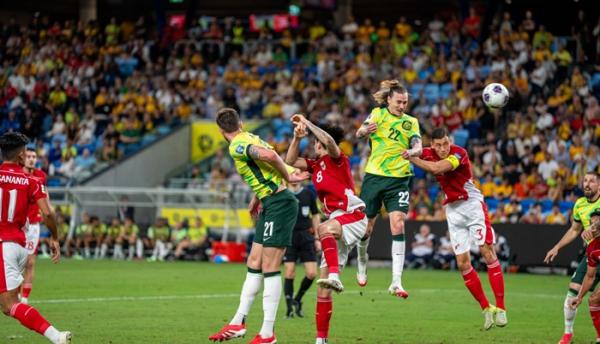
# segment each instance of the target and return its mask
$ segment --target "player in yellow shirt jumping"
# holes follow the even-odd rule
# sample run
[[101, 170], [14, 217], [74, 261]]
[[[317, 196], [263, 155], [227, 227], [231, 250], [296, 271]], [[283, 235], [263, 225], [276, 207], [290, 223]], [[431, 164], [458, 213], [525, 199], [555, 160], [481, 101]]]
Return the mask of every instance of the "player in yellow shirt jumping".
[[[371, 151], [366, 167], [360, 197], [366, 204], [365, 214], [369, 217], [367, 232], [368, 236], [372, 232], [375, 221], [383, 203], [389, 215], [392, 238], [392, 282], [388, 291], [393, 295], [407, 298], [408, 294], [402, 286], [401, 279], [405, 256], [405, 237], [404, 222], [407, 216], [410, 196], [409, 183], [413, 173], [412, 165], [406, 158], [413, 156], [421, 156], [422, 146], [418, 120], [404, 112], [408, 106], [408, 91], [396, 80], [385, 80], [380, 83], [380, 89], [372, 95], [379, 106], [373, 109], [369, 116], [358, 130], [356, 136], [360, 138], [368, 136], [370, 141]], [[369, 239], [365, 238], [358, 245], [358, 266], [357, 280], [360, 286], [367, 285], [367, 278], [366, 267], [368, 259], [367, 251]]]

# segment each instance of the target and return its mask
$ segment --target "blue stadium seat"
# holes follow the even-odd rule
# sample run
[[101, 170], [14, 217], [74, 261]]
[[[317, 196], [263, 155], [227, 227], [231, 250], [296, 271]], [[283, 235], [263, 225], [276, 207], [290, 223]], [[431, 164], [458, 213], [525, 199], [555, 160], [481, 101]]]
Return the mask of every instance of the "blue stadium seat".
[[157, 133], [161, 135], [165, 135], [171, 132], [171, 128], [167, 126], [161, 126], [157, 127]]
[[466, 147], [468, 139], [469, 139], [469, 134], [468, 130], [464, 129], [459, 129], [454, 131], [452, 135], [453, 135], [454, 143], [459, 146], [464, 147]]
[[559, 204], [560, 212], [562, 213], [566, 213], [570, 211], [573, 207], [574, 206], [574, 202], [568, 201], [560, 201]]
[[548, 199], [541, 201], [542, 209], [542, 211], [545, 212], [550, 212], [554, 203], [552, 200]]
[[523, 199], [521, 202], [522, 211], [523, 213], [527, 212], [530, 208], [536, 201], [532, 199]]
[[429, 196], [432, 201], [436, 199], [437, 198], [440, 191], [439, 186], [436, 184], [429, 188], [428, 193]]
[[435, 103], [439, 97], [439, 86], [436, 84], [427, 84], [424, 89], [424, 94], [426, 98], [429, 103]]
[[446, 83], [441, 85], [440, 84], [440, 89], [439, 96], [443, 98], [447, 98], [453, 91], [453, 85], [450, 83]]
[[424, 84], [416, 83], [410, 86], [409, 87], [409, 93], [414, 97], [418, 96], [423, 89], [424, 91], [425, 86]]
[[493, 197], [490, 197], [485, 199], [485, 203], [486, 203], [490, 212], [495, 212], [497, 208], [501, 202], [497, 199]]

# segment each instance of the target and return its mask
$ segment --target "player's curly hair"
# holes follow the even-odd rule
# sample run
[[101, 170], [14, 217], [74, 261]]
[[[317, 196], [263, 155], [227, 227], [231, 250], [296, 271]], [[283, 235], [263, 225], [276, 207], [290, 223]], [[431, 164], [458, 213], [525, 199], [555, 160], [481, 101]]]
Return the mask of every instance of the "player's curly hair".
[[24, 134], [17, 132], [9, 132], [0, 136], [0, 150], [2, 154], [2, 160], [14, 161], [23, 148], [29, 143], [29, 139]]
[[395, 93], [407, 93], [407, 89], [397, 80], [393, 79], [394, 80], [384, 80], [380, 83], [379, 90], [372, 95], [376, 103], [380, 106], [387, 106], [387, 99]]

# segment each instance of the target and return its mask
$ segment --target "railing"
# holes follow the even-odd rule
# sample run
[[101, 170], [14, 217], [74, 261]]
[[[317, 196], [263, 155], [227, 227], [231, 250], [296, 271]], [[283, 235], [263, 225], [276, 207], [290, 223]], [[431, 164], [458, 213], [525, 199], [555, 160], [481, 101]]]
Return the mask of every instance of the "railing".
[[109, 210], [125, 205], [149, 211], [148, 217], [159, 216], [163, 208], [214, 209], [221, 209], [225, 211], [224, 224], [222, 230], [225, 241], [231, 228], [240, 228], [240, 220], [234, 210], [238, 208], [234, 206], [230, 193], [217, 190], [211, 190], [203, 187], [183, 189], [173, 188], [122, 188], [100, 187], [58, 187], [49, 189], [50, 198], [53, 205], [71, 207], [71, 216], [69, 238], [74, 235], [75, 229], [84, 210], [95, 213], [107, 208]]

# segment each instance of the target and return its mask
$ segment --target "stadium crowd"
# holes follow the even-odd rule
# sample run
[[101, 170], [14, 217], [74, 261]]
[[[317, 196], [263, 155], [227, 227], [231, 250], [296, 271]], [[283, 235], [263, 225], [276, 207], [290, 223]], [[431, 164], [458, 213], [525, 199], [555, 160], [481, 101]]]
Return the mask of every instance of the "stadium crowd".
[[[64, 176], [68, 180], [86, 173], [102, 162], [110, 163], [156, 139], [156, 135], [192, 118], [213, 118], [217, 109], [225, 105], [238, 109], [245, 118], [268, 119], [271, 127], [268, 139], [280, 153], [285, 152], [293, 131], [289, 119], [296, 112], [306, 113], [312, 121], [334, 123], [344, 128], [347, 136], [340, 146], [351, 160], [358, 187], [368, 148], [367, 142], [355, 140], [354, 133], [374, 105], [369, 95], [381, 79], [399, 78], [408, 88], [412, 99], [410, 113], [419, 119], [424, 140], [434, 127], [448, 126], [456, 143], [469, 149], [475, 174], [496, 222], [565, 223], [573, 201], [580, 192], [578, 184], [584, 171], [599, 169], [600, 109], [598, 102], [598, 76], [600, 25], [581, 11], [573, 21], [574, 35], [557, 38], [536, 20], [535, 13], [502, 13], [485, 28], [481, 14], [474, 7], [464, 20], [451, 11], [421, 24], [402, 17], [395, 23], [350, 20], [340, 27], [313, 22], [277, 33], [265, 26], [253, 33], [241, 20], [193, 20], [185, 31], [168, 26], [160, 37], [145, 20], [117, 22], [113, 17], [105, 26], [95, 22], [52, 22], [46, 17], [35, 16], [28, 26], [18, 26], [14, 21], [3, 24], [0, 36], [0, 132], [19, 129], [35, 141], [42, 168], [51, 176]], [[411, 200], [410, 219], [443, 219], [440, 192], [422, 171], [417, 170]], [[492, 81], [504, 83], [511, 92], [511, 102], [501, 111], [489, 111], [479, 97], [483, 86]], [[238, 181], [225, 154], [218, 154], [207, 174], [193, 168], [189, 175], [215, 185], [224, 180]], [[303, 151], [312, 149], [304, 142]]]

